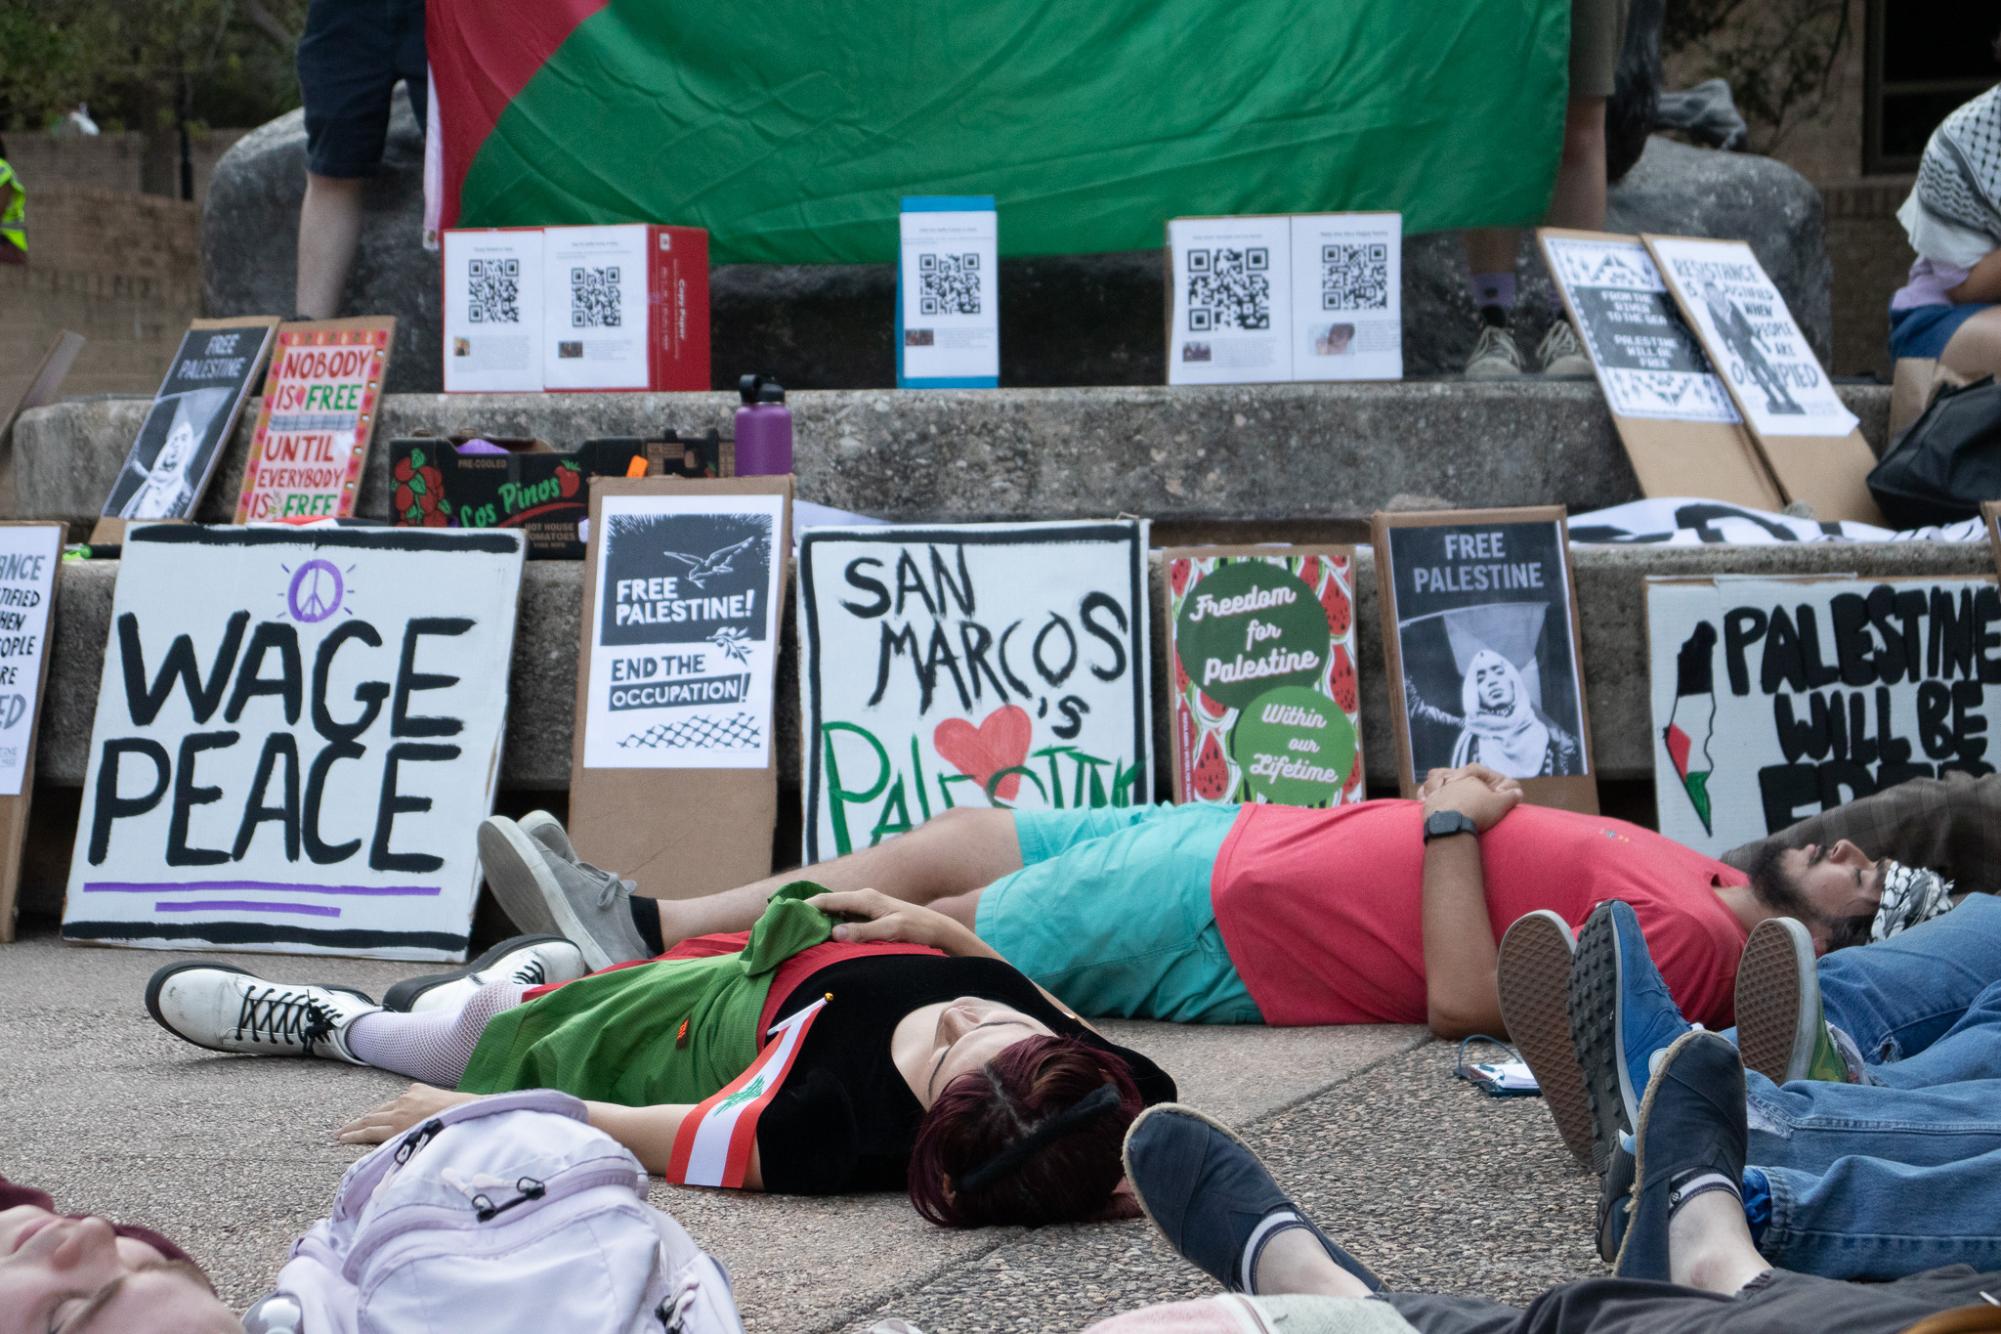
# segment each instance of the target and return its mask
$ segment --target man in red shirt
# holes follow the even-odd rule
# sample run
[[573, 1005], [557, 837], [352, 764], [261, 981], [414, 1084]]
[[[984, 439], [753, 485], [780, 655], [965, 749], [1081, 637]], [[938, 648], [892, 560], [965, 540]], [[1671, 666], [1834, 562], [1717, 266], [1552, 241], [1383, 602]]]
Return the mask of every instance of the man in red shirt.
[[[1496, 945], [1511, 922], [1534, 909], [1553, 909], [1575, 928], [1601, 900], [1631, 902], [1678, 1003], [1692, 1020], [1719, 1027], [1729, 1024], [1736, 962], [1750, 928], [1770, 916], [1795, 916], [1826, 941], [1874, 912], [1881, 885], [1874, 861], [1846, 842], [1812, 865], [1804, 850], [1779, 852], [1750, 876], [1625, 821], [1524, 805], [1518, 783], [1475, 764], [1430, 775], [1419, 800], [1382, 800], [1334, 809], [1194, 806], [1043, 812], [956, 809], [884, 844], [799, 873], [835, 889], [875, 888], [888, 896], [873, 920], [841, 928], [849, 939], [895, 939], [923, 929], [916, 908], [930, 908], [966, 924], [1018, 968], [1086, 1013], [1200, 1022], [1425, 1023], [1444, 1037], [1502, 1030], [1496, 983]], [[698, 899], [633, 900], [631, 882], [578, 861], [554, 818], [539, 813], [518, 824], [496, 817], [480, 829], [481, 857], [497, 897], [523, 930], [558, 932], [579, 943], [593, 967], [658, 953], [663, 942], [745, 928], [789, 874]]]

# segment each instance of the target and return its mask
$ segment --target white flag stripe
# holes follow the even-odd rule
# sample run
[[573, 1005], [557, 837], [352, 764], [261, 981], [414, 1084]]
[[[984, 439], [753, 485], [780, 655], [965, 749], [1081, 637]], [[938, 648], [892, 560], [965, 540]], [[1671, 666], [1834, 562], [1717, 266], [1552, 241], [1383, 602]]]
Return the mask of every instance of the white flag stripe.
[[823, 999], [799, 1011], [770, 1031], [778, 1039], [768, 1044], [748, 1071], [736, 1094], [718, 1101], [702, 1117], [696, 1128], [685, 1177], [685, 1184], [718, 1187], [725, 1182], [731, 1141], [739, 1120], [756, 1105], [787, 1065], [811, 1017], [827, 1003]]

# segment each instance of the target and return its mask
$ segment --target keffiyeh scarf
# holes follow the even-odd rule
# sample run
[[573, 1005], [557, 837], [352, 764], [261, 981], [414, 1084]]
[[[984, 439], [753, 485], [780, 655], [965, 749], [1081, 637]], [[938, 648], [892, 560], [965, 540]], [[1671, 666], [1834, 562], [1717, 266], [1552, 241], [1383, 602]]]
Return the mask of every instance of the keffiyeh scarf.
[[[2001, 87], [1997, 87], [1954, 110], [1932, 135], [1922, 155], [1912, 199], [1916, 215], [1905, 220], [1921, 255], [1968, 268], [1981, 257], [1966, 246], [1967, 241], [1983, 240], [1988, 251], [2001, 246]], [[1936, 240], [1936, 248], [1956, 253], [1934, 253], [1927, 240]]]
[[1953, 882], [1930, 870], [1906, 865], [1887, 859], [1883, 863], [1883, 894], [1870, 933], [1870, 942], [1879, 942], [1952, 909]]

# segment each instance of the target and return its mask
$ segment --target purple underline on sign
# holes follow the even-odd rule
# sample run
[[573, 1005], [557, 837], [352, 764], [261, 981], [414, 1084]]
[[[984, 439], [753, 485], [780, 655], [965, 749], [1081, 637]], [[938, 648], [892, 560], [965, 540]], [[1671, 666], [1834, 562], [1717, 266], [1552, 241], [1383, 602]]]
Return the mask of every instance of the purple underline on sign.
[[403, 885], [381, 886], [359, 885], [320, 885], [299, 883], [238, 880], [214, 880], [186, 882], [86, 882], [82, 888], [85, 893], [148, 893], [236, 891], [269, 892], [376, 897], [437, 896], [443, 891], [441, 886]]
[[159, 912], [231, 911], [271, 912], [330, 917], [339, 917], [343, 910], [337, 906], [301, 903], [224, 900], [188, 900], [184, 901], [157, 901], [153, 907]]

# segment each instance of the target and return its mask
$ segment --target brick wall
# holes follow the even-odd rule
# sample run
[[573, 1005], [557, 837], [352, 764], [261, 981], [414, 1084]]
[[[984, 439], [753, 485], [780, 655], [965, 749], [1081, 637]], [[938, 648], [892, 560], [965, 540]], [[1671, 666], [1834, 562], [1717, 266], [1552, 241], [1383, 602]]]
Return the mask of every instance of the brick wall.
[[[31, 202], [41, 189], [74, 187], [178, 197], [179, 187], [179, 151], [177, 134], [170, 130], [152, 134], [122, 132], [88, 136], [42, 132], [11, 132], [6, 135], [8, 159], [29, 189]], [[217, 160], [248, 131], [235, 129], [201, 131], [193, 137], [191, 156], [195, 170], [195, 203], [203, 200]]]

